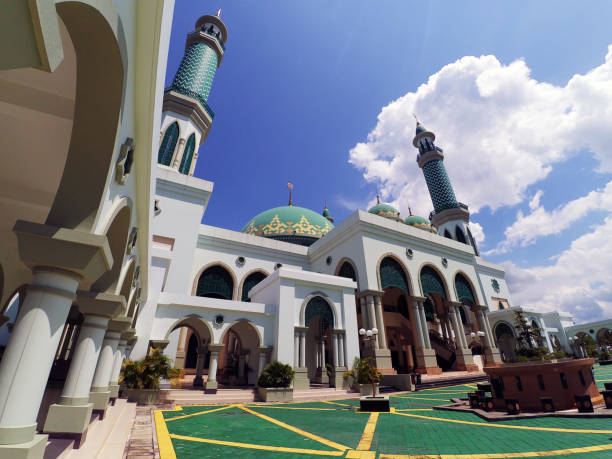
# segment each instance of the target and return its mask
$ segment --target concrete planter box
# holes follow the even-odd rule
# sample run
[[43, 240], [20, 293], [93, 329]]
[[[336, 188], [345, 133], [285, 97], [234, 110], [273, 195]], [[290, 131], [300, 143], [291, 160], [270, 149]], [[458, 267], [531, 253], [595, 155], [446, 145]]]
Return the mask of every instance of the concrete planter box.
[[[373, 395], [372, 392], [372, 384], [368, 383], [369, 384], [358, 384], [359, 388], [360, 395], [363, 397], [364, 396], [369, 396]], [[379, 385], [377, 382], [375, 385], [376, 394], [380, 393], [379, 392]]]
[[134, 402], [140, 405], [153, 405], [157, 403], [159, 398], [159, 389], [128, 389], [126, 388], [122, 390], [122, 397], [127, 398], [127, 402]]
[[289, 402], [293, 400], [293, 388], [267, 388], [257, 387], [258, 393], [260, 399], [265, 402]]

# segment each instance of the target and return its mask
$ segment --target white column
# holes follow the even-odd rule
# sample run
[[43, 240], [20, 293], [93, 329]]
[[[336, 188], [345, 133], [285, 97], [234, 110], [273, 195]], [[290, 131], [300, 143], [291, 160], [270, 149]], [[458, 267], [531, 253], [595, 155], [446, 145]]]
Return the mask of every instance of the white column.
[[172, 168], [178, 169], [179, 166], [182, 158], [186, 142], [184, 138], [180, 138], [178, 144], [177, 148], [176, 148], [174, 157], [171, 163]]
[[451, 319], [452, 325], [455, 332], [455, 343], [456, 347], [461, 348], [463, 348], [463, 345], [459, 335], [460, 335], [456, 312], [454, 306], [450, 304], [449, 309], [449, 315]]
[[91, 390], [93, 392], [105, 392], [109, 390], [109, 386], [110, 378], [114, 361], [114, 355], [117, 348], [120, 337], [120, 333], [116, 332], [107, 331], [104, 337], [93, 380]]
[[196, 364], [196, 375], [193, 382], [193, 386], [203, 386], [203, 379], [202, 374], [203, 376], [204, 363], [207, 351], [206, 346], [199, 346], [198, 349]]
[[321, 368], [325, 371], [326, 364], [325, 357], [325, 341], [324, 338], [321, 342]]
[[316, 367], [319, 368], [321, 367], [321, 347], [320, 342], [317, 342], [316, 345], [316, 353], [315, 351], [316, 357]]
[[64, 386], [60, 397], [59, 404], [66, 405], [84, 405], [89, 403], [89, 396], [94, 374], [101, 350], [102, 344], [108, 323], [111, 318], [91, 315], [86, 315], [82, 325], [75, 351], [72, 358]]
[[462, 343], [462, 348], [467, 349], [468, 347], [465, 331], [463, 323], [461, 319], [461, 316], [459, 308], [464, 306], [460, 305], [456, 305], [455, 308], [455, 314], [456, 314], [459, 331], [459, 336]]
[[378, 326], [378, 344], [381, 349], [387, 349], [386, 332], [385, 327], [382, 307], [381, 300], [381, 296], [375, 296], [374, 299], [375, 301], [376, 319]]
[[423, 302], [419, 301], [418, 304], [419, 314], [421, 319], [421, 323], [423, 335], [423, 338], [426, 348], [429, 349], [431, 348], [431, 344], [428, 329], [425, 312], [424, 311], [424, 307]]
[[415, 322], [413, 325], [417, 335], [417, 341], [420, 348], [422, 349], [426, 347], [423, 335], [423, 327], [421, 322], [421, 318], [419, 310], [419, 305], [417, 300], [412, 300], [413, 315]]
[[189, 174], [187, 175], [193, 176], [193, 175], [196, 165], [198, 158], [198, 149], [196, 148], [193, 154], [192, 161], [190, 165], [190, 166]]
[[339, 365], [340, 367], [344, 367], [346, 366], [345, 357], [345, 343], [344, 334], [342, 333], [338, 335], [339, 343]]
[[485, 343], [485, 347], [486, 346], [490, 348], [493, 347], [492, 344], [492, 337], [489, 333], [489, 330], [486, 323], [488, 320], [481, 309], [480, 308], [477, 312], [478, 322], [479, 320], [479, 325], [481, 329], [485, 334], [484, 339]]
[[209, 366], [208, 381], [211, 382], [216, 382], [217, 368], [219, 351], [211, 351], [210, 361]]
[[335, 367], [339, 366], [338, 349], [339, 349], [338, 344], [338, 334], [334, 332], [332, 333], [333, 353], [333, 359], [332, 357], [333, 366]]
[[300, 335], [300, 354], [299, 365], [300, 367], [304, 367], [306, 366], [305, 361], [306, 341], [306, 332], [301, 330]]
[[113, 384], [118, 384], [118, 380], [121, 372], [121, 368], [125, 357], [125, 349], [127, 345], [127, 340], [121, 339], [118, 344], [117, 350], [115, 353], [115, 357], [111, 374], [110, 383]]
[[369, 322], [367, 314], [366, 305], [366, 300], [364, 296], [359, 299], [360, 303], [360, 307], [362, 320], [362, 325], [364, 329], [372, 328], [369, 326]]
[[267, 352], [263, 351], [260, 348], [259, 355], [259, 372], [261, 373], [264, 369], [266, 365], [266, 356]]
[[70, 272], [51, 268], [34, 270], [32, 282], [29, 286], [9, 340], [6, 350], [0, 363], [0, 444], [14, 444], [27, 442], [33, 440], [36, 428], [36, 419], [45, 389], [48, 377], [71, 305], [76, 296], [75, 294], [80, 277]]
[[299, 352], [300, 338], [300, 333], [296, 331], [294, 333], [294, 366], [299, 368], [300, 364], [299, 359], [300, 354]]
[[[375, 328], [379, 328], [377, 324], [375, 312], [374, 302], [374, 298], [372, 295], [368, 295], [366, 300], [367, 304], [368, 316], [369, 321], [370, 329]], [[375, 340], [375, 348], [377, 349], [379, 348], [378, 341], [379, 340]]]

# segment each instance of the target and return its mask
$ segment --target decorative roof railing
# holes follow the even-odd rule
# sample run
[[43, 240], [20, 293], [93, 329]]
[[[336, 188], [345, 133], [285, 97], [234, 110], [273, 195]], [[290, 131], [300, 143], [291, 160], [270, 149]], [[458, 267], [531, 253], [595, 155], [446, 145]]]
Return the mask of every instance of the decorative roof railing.
[[218, 37], [218, 33], [206, 30], [200, 30], [204, 33], [209, 36], [213, 37], [218, 43], [223, 51], [225, 52], [225, 46], [223, 42], [219, 36]]
[[436, 214], [436, 213], [440, 213], [445, 210], [456, 208], [460, 208], [463, 209], [468, 210], [468, 205], [465, 204], [460, 202], [456, 202], [458, 203], [451, 203], [442, 205], [438, 212], [434, 210], [430, 212], [429, 216], [430, 222], [432, 219]]
[[197, 100], [212, 119], [214, 119], [214, 112], [209, 106], [204, 98], [200, 94], [196, 92], [181, 86], [173, 83], [169, 86], [165, 88], [164, 93], [171, 92], [169, 91], [174, 91], [178, 93], [192, 98]]

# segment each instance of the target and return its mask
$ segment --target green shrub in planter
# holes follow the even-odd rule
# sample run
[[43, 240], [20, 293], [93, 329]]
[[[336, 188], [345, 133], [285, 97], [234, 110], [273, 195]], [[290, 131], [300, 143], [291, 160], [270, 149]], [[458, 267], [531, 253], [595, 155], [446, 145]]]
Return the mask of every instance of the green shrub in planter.
[[143, 359], [138, 361], [126, 360], [122, 366], [121, 377], [121, 382], [128, 389], [159, 389], [160, 378], [170, 379], [179, 377], [181, 373], [180, 369], [171, 368], [171, 360], [158, 349], [152, 349], [151, 353]]
[[262, 372], [258, 380], [258, 386], [264, 388], [288, 388], [291, 384], [294, 378], [295, 373], [293, 369], [290, 365], [283, 364], [277, 361], [274, 361], [267, 366]]

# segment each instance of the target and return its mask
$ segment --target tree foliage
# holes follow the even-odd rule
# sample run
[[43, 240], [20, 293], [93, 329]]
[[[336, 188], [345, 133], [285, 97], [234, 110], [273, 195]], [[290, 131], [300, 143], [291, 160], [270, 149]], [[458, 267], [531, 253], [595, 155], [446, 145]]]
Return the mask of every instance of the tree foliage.
[[295, 373], [292, 367], [289, 365], [274, 361], [267, 366], [262, 372], [258, 380], [258, 386], [264, 388], [286, 388], [290, 386], [294, 378]]
[[123, 364], [121, 374], [121, 381], [128, 389], [157, 389], [161, 378], [172, 379], [180, 376], [182, 370], [171, 367], [171, 360], [158, 349], [153, 348], [149, 354], [143, 359], [138, 361], [126, 360]]

